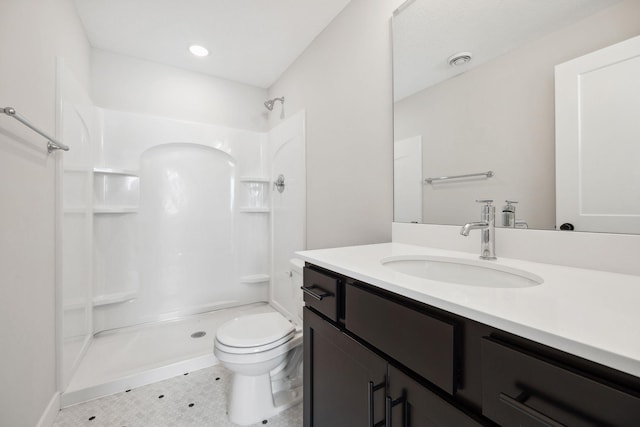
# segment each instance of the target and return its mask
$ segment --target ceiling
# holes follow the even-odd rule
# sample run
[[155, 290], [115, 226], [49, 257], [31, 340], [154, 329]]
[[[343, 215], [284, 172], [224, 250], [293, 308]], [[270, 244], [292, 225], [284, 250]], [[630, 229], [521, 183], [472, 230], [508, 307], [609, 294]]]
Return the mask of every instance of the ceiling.
[[[348, 0], [75, 0], [76, 7], [92, 47], [194, 71], [263, 88], [271, 86], [317, 36], [349, 2]], [[198, 58], [189, 53], [188, 47], [193, 44], [205, 46], [210, 52], [208, 57]]]
[[[393, 25], [394, 65], [394, 97], [396, 101], [477, 66], [552, 31], [566, 26], [620, 0], [409, 0], [394, 12]], [[470, 63], [460, 67], [450, 67], [447, 60], [453, 54], [466, 51], [474, 54]]]

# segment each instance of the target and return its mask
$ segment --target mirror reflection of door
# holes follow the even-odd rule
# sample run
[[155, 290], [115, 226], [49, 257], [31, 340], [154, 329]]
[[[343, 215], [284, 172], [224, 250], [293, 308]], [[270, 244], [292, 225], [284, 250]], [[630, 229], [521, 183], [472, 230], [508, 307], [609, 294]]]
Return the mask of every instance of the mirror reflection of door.
[[394, 220], [397, 222], [407, 222], [422, 223], [422, 195], [423, 187], [422, 164], [422, 136], [415, 136], [394, 142]]
[[640, 233], [640, 105], [640, 36], [558, 65], [556, 69], [556, 225], [571, 223], [577, 231]]

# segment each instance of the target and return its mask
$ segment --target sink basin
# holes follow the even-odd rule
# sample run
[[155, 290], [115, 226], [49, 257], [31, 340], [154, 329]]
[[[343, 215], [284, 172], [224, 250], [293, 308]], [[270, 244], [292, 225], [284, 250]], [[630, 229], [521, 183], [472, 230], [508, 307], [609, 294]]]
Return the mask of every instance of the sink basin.
[[497, 288], [518, 288], [536, 286], [545, 282], [541, 277], [529, 272], [519, 269], [491, 263], [490, 261], [470, 260], [459, 258], [414, 255], [416, 256], [395, 256], [382, 259], [381, 263], [386, 267], [403, 274], [425, 279], [469, 286]]

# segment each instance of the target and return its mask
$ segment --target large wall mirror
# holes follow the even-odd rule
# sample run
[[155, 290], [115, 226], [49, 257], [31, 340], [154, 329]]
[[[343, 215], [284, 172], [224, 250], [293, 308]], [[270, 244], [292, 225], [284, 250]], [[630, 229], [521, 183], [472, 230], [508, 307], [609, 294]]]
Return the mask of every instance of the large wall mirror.
[[[556, 174], [566, 174], [561, 165], [556, 165], [556, 66], [640, 35], [640, 2], [636, 0], [408, 0], [393, 15], [394, 87], [394, 221], [457, 225], [479, 220], [480, 206], [475, 203], [478, 198], [495, 200], [498, 226], [553, 230], [568, 222], [557, 216], [556, 203], [569, 196], [565, 190], [556, 191]], [[576, 231], [640, 233], [640, 174], [636, 165], [635, 171], [610, 175], [630, 182], [620, 185], [599, 183], [601, 194], [608, 193], [609, 207], [617, 200], [635, 200], [619, 211], [638, 226], [574, 227]], [[601, 145], [591, 156], [592, 165], [607, 153], [620, 152], [619, 161], [612, 157], [593, 170], [599, 174], [640, 164], [640, 149], [604, 148], [613, 143], [606, 137], [590, 141], [591, 146]], [[592, 112], [609, 110], [611, 117], [633, 117], [610, 110], [625, 107], [627, 100], [640, 99], [640, 84], [636, 73], [631, 85], [619, 84], [616, 90], [625, 96], [603, 108], [579, 107]], [[503, 211], [515, 210], [515, 222], [503, 224]], [[640, 62], [640, 55], [623, 72], [632, 77]], [[626, 121], [639, 133], [640, 120], [636, 110], [635, 117]], [[578, 183], [585, 188], [594, 180], [593, 176]], [[601, 98], [593, 91], [589, 99], [597, 103]], [[600, 81], [613, 78], [604, 72]]]

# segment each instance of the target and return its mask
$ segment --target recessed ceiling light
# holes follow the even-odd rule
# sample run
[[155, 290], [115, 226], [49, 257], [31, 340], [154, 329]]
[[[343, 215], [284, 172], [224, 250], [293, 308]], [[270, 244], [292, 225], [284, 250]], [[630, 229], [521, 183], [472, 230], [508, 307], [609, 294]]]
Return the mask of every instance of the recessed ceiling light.
[[209, 53], [208, 49], [202, 46], [198, 45], [192, 45], [189, 47], [189, 51], [194, 55], [200, 57], [204, 57], [208, 55]]

